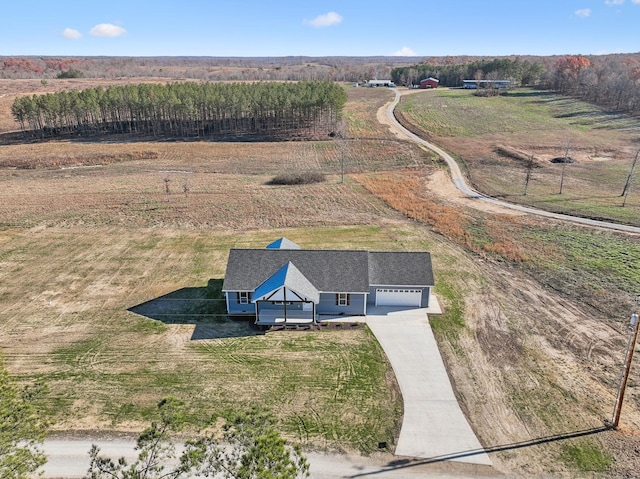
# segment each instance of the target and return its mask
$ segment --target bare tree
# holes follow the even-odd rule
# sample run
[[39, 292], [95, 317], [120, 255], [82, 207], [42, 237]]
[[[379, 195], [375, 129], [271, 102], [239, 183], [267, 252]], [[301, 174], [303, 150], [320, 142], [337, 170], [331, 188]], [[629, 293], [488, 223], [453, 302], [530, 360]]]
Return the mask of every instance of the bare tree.
[[340, 141], [339, 142], [341, 153], [341, 183], [344, 183], [345, 167], [345, 157], [347, 144], [346, 142], [348, 137], [347, 130], [347, 126], [345, 120], [342, 120], [337, 123], [335, 131], [331, 134]]
[[183, 185], [183, 191], [185, 195], [186, 203], [186, 208], [189, 208], [189, 196], [190, 188], [188, 176], [187, 178], [186, 176]]
[[166, 202], [169, 202], [170, 190], [170, 185], [171, 180], [169, 177], [165, 177], [163, 181], [164, 181], [165, 185], [165, 190]]
[[532, 173], [533, 168], [535, 163], [533, 155], [530, 155], [526, 162], [525, 167], [526, 165], [526, 174], [524, 192], [524, 196], [526, 196], [527, 195], [529, 183], [531, 179]]
[[[178, 456], [172, 434], [177, 432], [186, 424], [183, 404], [175, 398], [170, 397], [162, 400], [158, 405], [160, 419], [155, 421], [138, 436], [136, 448], [139, 457], [130, 465], [124, 457], [115, 460], [100, 454], [100, 448], [94, 444], [89, 452], [90, 466], [84, 478], [89, 479], [175, 479], [197, 477], [245, 479], [271, 478], [294, 479], [309, 477], [309, 464], [299, 445], [295, 444], [290, 446], [275, 428], [272, 417], [257, 410], [238, 414], [224, 425], [223, 441], [213, 435], [187, 440], [182, 451]], [[5, 477], [26, 477], [13, 474]]]

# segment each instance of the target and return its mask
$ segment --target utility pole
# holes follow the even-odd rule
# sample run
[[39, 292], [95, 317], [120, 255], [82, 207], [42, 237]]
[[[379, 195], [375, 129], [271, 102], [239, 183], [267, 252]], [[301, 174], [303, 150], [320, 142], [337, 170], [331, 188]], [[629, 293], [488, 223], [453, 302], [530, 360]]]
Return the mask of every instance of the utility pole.
[[561, 180], [560, 185], [559, 194], [562, 194], [565, 176], [565, 170], [567, 162], [571, 161], [569, 157], [569, 153], [571, 146], [571, 142], [568, 138], [565, 142], [565, 147], [562, 165], [561, 174]]
[[629, 341], [624, 366], [621, 382], [619, 387], [611, 425], [614, 429], [618, 429], [619, 422], [622, 408], [623, 401], [630, 371], [637, 338], [640, 324], [637, 313], [632, 313], [630, 320], [630, 330]]
[[341, 183], [344, 183], [344, 178], [345, 170], [344, 172], [345, 166], [345, 147], [346, 147], [344, 138], [342, 138], [341, 143]]
[[629, 189], [634, 175], [635, 169], [639, 154], [640, 154], [640, 150], [639, 149], [632, 163], [631, 169], [626, 181], [622, 194], [620, 195], [624, 197], [624, 198], [622, 206], [624, 207], [626, 205], [626, 201]]

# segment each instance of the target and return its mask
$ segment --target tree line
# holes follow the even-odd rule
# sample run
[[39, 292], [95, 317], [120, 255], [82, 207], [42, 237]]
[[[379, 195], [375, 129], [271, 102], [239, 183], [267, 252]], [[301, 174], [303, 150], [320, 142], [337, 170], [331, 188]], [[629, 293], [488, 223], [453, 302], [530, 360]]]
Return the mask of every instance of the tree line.
[[84, 136], [126, 133], [157, 137], [206, 138], [219, 136], [226, 137], [255, 137], [275, 140], [296, 138], [301, 139], [323, 137], [336, 129], [346, 100], [346, 94], [343, 88], [333, 82], [311, 81], [292, 83], [259, 82], [255, 83], [203, 83], [189, 82], [162, 84], [141, 84], [93, 88], [19, 97], [12, 104], [12, 114], [26, 135], [38, 138], [72, 135]]
[[420, 64], [395, 68], [391, 71], [391, 79], [398, 85], [416, 85], [424, 78], [433, 77], [438, 79], [441, 86], [454, 87], [462, 87], [463, 80], [498, 79], [511, 80], [513, 86], [533, 86], [578, 98], [608, 109], [637, 116], [640, 112], [640, 59], [637, 54], [618, 55], [597, 55], [593, 56], [569, 55], [558, 57], [534, 57], [530, 60], [503, 58], [487, 59], [441, 64]]
[[106, 78], [110, 79], [139, 77], [181, 80], [192, 79], [207, 81], [344, 81], [352, 82], [367, 80], [375, 77], [387, 79], [393, 66], [413, 64], [414, 60], [404, 57], [346, 57], [340, 56], [318, 57], [298, 56], [276, 57], [73, 57], [34, 57], [0, 56], [0, 79], [54, 79], [71, 70], [82, 72], [83, 78]]
[[559, 58], [553, 66], [545, 82], [545, 87], [586, 101], [614, 111], [636, 115], [640, 114], [640, 61], [633, 56], [590, 57], [573, 55]]
[[492, 79], [509, 80], [518, 85], [534, 85], [540, 81], [545, 70], [542, 64], [534, 61], [504, 58], [496, 58], [491, 60], [481, 60], [464, 63], [437, 65], [429, 64], [422, 64], [404, 67], [394, 68], [391, 73], [391, 78], [396, 84], [409, 86], [419, 84], [422, 79], [430, 77], [438, 78], [440, 86], [451, 87], [460, 87], [464, 80], [475, 79]]

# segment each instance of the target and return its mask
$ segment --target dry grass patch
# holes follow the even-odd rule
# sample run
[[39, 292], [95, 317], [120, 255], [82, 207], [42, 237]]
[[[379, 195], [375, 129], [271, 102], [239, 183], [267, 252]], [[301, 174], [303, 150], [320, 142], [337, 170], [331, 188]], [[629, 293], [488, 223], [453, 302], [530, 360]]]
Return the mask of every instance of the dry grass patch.
[[472, 217], [459, 208], [440, 204], [430, 197], [426, 189], [427, 177], [412, 171], [406, 172], [388, 172], [384, 174], [368, 175], [359, 175], [354, 178], [368, 190], [408, 217], [431, 225], [436, 232], [478, 253], [488, 253], [513, 261], [523, 261], [528, 257], [523, 249], [514, 242], [514, 226], [520, 221], [511, 217], [484, 218], [480, 217]]
[[466, 218], [460, 216], [459, 210], [437, 204], [425, 194], [425, 176], [419, 173], [407, 171], [403, 172], [388, 172], [376, 175], [359, 175], [354, 178], [373, 194], [381, 198], [391, 206], [411, 218], [426, 222], [432, 225], [435, 231], [439, 232], [448, 237], [466, 245], [470, 244], [470, 238], [465, 229]]
[[[4, 146], [0, 154], [0, 197], [0, 225], [26, 227], [64, 225], [124, 225], [140, 227], [164, 226], [251, 228], [331, 224], [373, 224], [386, 207], [371, 197], [363, 196], [360, 187], [349, 182], [339, 184], [339, 176], [327, 176], [326, 183], [300, 186], [265, 186], [272, 174], [288, 170], [317, 173], [338, 160], [339, 149], [332, 141], [311, 143], [217, 144], [204, 142], [182, 143], [144, 143], [116, 144], [53, 142], [42, 144]], [[43, 168], [61, 163], [84, 167], [60, 168]], [[9, 165], [39, 166], [29, 170], [10, 168]], [[183, 190], [188, 185], [188, 198]]]

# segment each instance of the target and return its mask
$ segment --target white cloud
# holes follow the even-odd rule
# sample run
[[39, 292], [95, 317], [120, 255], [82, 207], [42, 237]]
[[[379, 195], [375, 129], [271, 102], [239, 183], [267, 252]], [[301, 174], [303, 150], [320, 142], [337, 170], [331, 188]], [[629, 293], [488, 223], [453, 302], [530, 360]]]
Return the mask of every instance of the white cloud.
[[588, 9], [580, 9], [575, 11], [575, 15], [582, 18], [585, 18], [590, 16], [592, 12], [591, 9], [587, 8]]
[[[620, 5], [624, 4], [625, 0], [605, 0], [605, 5], [610, 6]], [[635, 2], [633, 3], [637, 3], [640, 2], [640, 0], [633, 0]]]
[[392, 52], [392, 56], [418, 56], [418, 55], [414, 50], [409, 47], [405, 46], [403, 46], [400, 50], [393, 53]]
[[90, 29], [90, 34], [94, 36], [111, 37], [117, 37], [122, 35], [127, 32], [125, 29], [116, 25], [110, 24], [99, 24]]
[[632, 3], [636, 4], [640, 4], [640, 0], [632, 0]]
[[341, 23], [343, 19], [342, 16], [335, 12], [330, 12], [318, 16], [312, 20], [304, 20], [303, 23], [311, 26], [316, 28], [320, 28], [329, 27]]
[[69, 28], [65, 28], [62, 33], [62, 37], [69, 39], [78, 39], [82, 37], [83, 35], [77, 30]]

